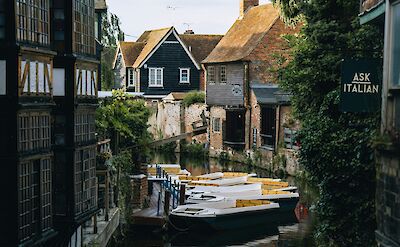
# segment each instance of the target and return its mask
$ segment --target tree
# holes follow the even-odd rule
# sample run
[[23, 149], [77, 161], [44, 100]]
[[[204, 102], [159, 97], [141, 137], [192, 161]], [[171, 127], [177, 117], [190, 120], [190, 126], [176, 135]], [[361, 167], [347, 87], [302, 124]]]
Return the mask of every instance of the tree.
[[101, 80], [103, 88], [107, 90], [110, 90], [114, 84], [114, 80], [115, 80], [112, 66], [114, 60], [117, 47], [119, 41], [124, 41], [124, 33], [121, 28], [121, 23], [117, 15], [111, 13], [107, 13], [107, 15], [103, 15], [102, 20], [102, 32], [101, 43], [103, 47], [103, 50], [101, 58], [101, 65], [102, 63], [101, 70]]
[[375, 170], [373, 150], [370, 143], [378, 128], [379, 120], [379, 113], [372, 114], [342, 113], [339, 109], [339, 105], [341, 62], [343, 58], [382, 57], [383, 37], [382, 32], [374, 26], [360, 26], [358, 16], [359, 1], [335, 0], [275, 0], [281, 7], [286, 16], [290, 18], [296, 17], [300, 19], [304, 26], [299, 36], [295, 39], [292, 60], [285, 64], [280, 70], [280, 83], [284, 89], [292, 93], [292, 103], [295, 115], [301, 122], [302, 128], [299, 134], [299, 139], [301, 143], [300, 156], [300, 162], [320, 189], [320, 198], [316, 208], [319, 221], [315, 235], [318, 246], [374, 246], [374, 231], [376, 227], [374, 203], [375, 193]]

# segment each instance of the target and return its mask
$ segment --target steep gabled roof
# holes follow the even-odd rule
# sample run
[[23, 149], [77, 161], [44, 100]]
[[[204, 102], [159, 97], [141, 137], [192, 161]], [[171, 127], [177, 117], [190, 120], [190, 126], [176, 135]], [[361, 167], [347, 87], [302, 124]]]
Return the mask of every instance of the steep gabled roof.
[[179, 36], [183, 42], [188, 48], [189, 50], [193, 55], [195, 59], [199, 64], [207, 57], [220, 41], [223, 37], [223, 35], [217, 35], [195, 34], [181, 34]]
[[136, 68], [140, 66], [146, 59], [156, 48], [159, 44], [173, 29], [173, 27], [169, 27], [167, 28], [145, 31], [139, 38], [136, 42], [141, 42], [146, 43], [142, 51], [132, 66]]
[[[145, 43], [141, 42], [127, 42], [121, 41], [120, 43], [119, 41], [119, 45], [116, 56], [117, 55], [120, 50], [121, 54], [122, 54], [122, 58], [126, 67], [132, 67], [132, 66], [142, 51], [145, 45]], [[116, 57], [114, 63], [113, 67], [115, 68], [115, 64], [117, 57]]]
[[272, 26], [279, 18], [279, 10], [271, 4], [266, 4], [250, 8], [242, 19], [236, 21], [230, 29], [207, 58], [202, 63], [213, 63], [230, 62], [242, 60], [254, 50], [261, 40], [268, 32]]

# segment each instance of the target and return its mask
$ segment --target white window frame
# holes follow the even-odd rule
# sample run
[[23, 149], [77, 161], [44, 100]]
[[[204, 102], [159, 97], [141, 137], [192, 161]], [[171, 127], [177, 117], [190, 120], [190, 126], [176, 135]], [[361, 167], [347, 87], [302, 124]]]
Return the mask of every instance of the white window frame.
[[[163, 87], [163, 72], [164, 68], [156, 67], [150, 67], [149, 70], [149, 81], [148, 86], [151, 87]], [[151, 78], [152, 71], [154, 71], [154, 78]], [[160, 80], [158, 80], [158, 78], [160, 75]]]
[[127, 81], [128, 81], [127, 86], [129, 88], [134, 88], [136, 85], [136, 74], [134, 69], [132, 68], [128, 68], [128, 72]]
[[[216, 70], [215, 66], [208, 66], [207, 69], [207, 82], [210, 83], [215, 83], [216, 79]], [[209, 79], [211, 78], [210, 73], [210, 69], [213, 69], [213, 78], [214, 76], [213, 80]]]
[[[220, 82], [225, 84], [226, 82], [227, 84], [227, 79], [226, 66], [224, 65], [220, 67]], [[224, 76], [223, 75], [224, 72]], [[224, 78], [224, 81], [223, 79]]]
[[[180, 83], [183, 84], [190, 84], [190, 68], [180, 68]], [[187, 71], [187, 81], [183, 81], [182, 79], [184, 78], [182, 76], [184, 71]]]
[[[213, 132], [216, 133], [221, 133], [221, 118], [217, 117], [213, 117], [212, 126]], [[217, 127], [218, 125], [217, 129], [215, 123], [216, 125], [216, 122], [218, 124]]]

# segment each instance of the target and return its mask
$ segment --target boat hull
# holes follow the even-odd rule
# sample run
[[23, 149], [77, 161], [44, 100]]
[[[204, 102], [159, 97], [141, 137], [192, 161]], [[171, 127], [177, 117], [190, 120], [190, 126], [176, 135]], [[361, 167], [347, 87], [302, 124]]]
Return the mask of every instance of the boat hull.
[[206, 217], [187, 217], [189, 216], [171, 214], [169, 217], [169, 224], [171, 228], [180, 231], [203, 230], [216, 231], [229, 230], [241, 228], [245, 228], [250, 226], [259, 225], [276, 225], [290, 221], [294, 222], [295, 220], [294, 214], [288, 214], [287, 211], [285, 212], [280, 208], [276, 208], [272, 209], [255, 211], [242, 212], [231, 214], [225, 215], [221, 215]]

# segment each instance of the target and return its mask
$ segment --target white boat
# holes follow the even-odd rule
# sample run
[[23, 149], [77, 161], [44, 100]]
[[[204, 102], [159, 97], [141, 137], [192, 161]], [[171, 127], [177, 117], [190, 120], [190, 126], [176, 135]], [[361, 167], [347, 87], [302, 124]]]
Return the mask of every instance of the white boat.
[[248, 176], [241, 176], [243, 177], [224, 178], [212, 180], [205, 180], [193, 181], [189, 184], [201, 185], [205, 185], [222, 186], [229, 186], [243, 184], [247, 182]]
[[259, 191], [261, 195], [262, 184], [244, 184], [246, 185], [225, 186], [220, 186], [222, 187], [216, 186], [196, 186], [192, 189], [188, 188], [186, 191], [186, 195], [189, 196], [192, 194], [211, 193], [238, 193], [242, 192], [245, 193], [249, 191]]
[[261, 190], [244, 190], [244, 191], [216, 193], [205, 192], [203, 193], [193, 193], [186, 199], [186, 203], [190, 204], [205, 203], [222, 201], [228, 198], [230, 199], [234, 199], [249, 196], [258, 197], [256, 196], [261, 196]]
[[239, 202], [235, 200], [224, 200], [224, 201], [212, 203], [186, 205], [180, 206], [173, 210], [169, 216], [169, 221], [172, 227], [189, 230], [196, 229], [213, 229], [218, 230], [231, 229], [241, 227], [245, 227], [262, 223], [274, 223], [280, 220], [280, 208], [278, 203], [262, 202], [256, 205], [248, 204], [248, 206], [244, 205], [239, 206]]
[[199, 178], [212, 180], [221, 178], [225, 175], [221, 172], [216, 172], [214, 173], [206, 174], [198, 176], [197, 177]]

